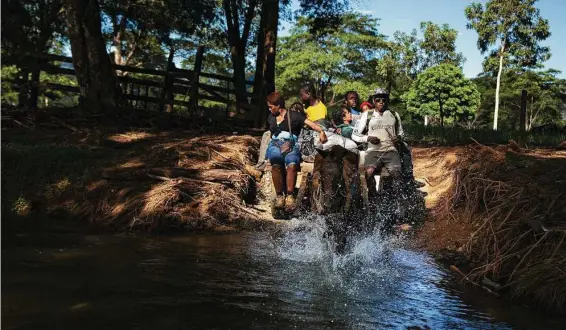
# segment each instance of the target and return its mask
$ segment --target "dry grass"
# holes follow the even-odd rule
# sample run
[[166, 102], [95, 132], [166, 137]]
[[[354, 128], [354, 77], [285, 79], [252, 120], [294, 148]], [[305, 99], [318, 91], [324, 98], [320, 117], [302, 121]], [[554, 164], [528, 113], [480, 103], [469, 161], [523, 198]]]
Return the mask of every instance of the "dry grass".
[[505, 147], [494, 148], [475, 146], [466, 155], [462, 155], [456, 166], [453, 185], [444, 202], [437, 205], [434, 213], [437, 218], [450, 218], [460, 222], [469, 224], [473, 231], [465, 246], [465, 251], [471, 260], [481, 265], [466, 275], [471, 280], [478, 281], [486, 277], [501, 283], [517, 297], [521, 296], [533, 299], [539, 304], [556, 311], [566, 312], [566, 201], [566, 153], [558, 151], [522, 151], [518, 153], [509, 150]]
[[[257, 220], [259, 215], [245, 207], [246, 200], [254, 199], [255, 173], [249, 157], [257, 149], [257, 139], [247, 136], [236, 136], [219, 135], [215, 136], [190, 136], [183, 138], [176, 136], [161, 137], [148, 143], [144, 154], [134, 153], [119, 164], [107, 167], [100, 172], [105, 181], [96, 180], [88, 185], [85, 200], [98, 200], [97, 204], [85, 203], [86, 207], [84, 211], [93, 222], [122, 229], [141, 230], [153, 232], [184, 229], [195, 230], [213, 229], [221, 226], [232, 225], [237, 226], [239, 221]], [[219, 173], [220, 177], [206, 177], [207, 173]], [[222, 173], [234, 173], [226, 177]]]

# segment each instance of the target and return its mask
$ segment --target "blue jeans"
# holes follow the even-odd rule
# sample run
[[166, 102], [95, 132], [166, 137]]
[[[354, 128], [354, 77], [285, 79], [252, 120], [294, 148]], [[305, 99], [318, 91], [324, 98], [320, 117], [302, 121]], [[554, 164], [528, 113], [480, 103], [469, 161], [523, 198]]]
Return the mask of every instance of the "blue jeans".
[[296, 164], [294, 165], [299, 166], [301, 161], [301, 152], [300, 154], [298, 143], [295, 144], [291, 152], [290, 152], [285, 156], [281, 155], [280, 147], [283, 142], [278, 140], [272, 140], [269, 145], [267, 152], [267, 158], [269, 159], [271, 166], [276, 165], [285, 166], [285, 167], [291, 164]]

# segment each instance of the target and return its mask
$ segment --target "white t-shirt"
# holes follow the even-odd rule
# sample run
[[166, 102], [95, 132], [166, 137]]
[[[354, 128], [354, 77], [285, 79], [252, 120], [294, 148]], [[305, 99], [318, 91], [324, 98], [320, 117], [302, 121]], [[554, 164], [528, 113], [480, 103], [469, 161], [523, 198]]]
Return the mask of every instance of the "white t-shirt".
[[[368, 120], [368, 112], [364, 112], [357, 121], [352, 135], [352, 139], [357, 142], [365, 143], [368, 142], [368, 147], [367, 151], [380, 151], [378, 152], [397, 151], [392, 141], [393, 138], [398, 135], [403, 135], [403, 131], [399, 115], [388, 110], [385, 110], [382, 114], [378, 111], [373, 111], [372, 115], [369, 121], [369, 125], [367, 135], [362, 134], [364, 133]], [[367, 140], [368, 136], [375, 136], [380, 139], [380, 143], [376, 144], [369, 143]], [[398, 127], [398, 132], [395, 132], [396, 128], [396, 120]]]

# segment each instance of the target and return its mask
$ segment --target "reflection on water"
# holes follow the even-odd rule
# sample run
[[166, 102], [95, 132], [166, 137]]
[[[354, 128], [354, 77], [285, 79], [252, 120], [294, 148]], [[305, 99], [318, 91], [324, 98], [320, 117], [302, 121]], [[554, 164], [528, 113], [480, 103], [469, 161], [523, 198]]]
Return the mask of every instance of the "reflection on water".
[[267, 233], [196, 234], [183, 236], [154, 238], [125, 236], [82, 236], [75, 234], [14, 235], [2, 248], [2, 329], [167, 329], [171, 328], [236, 329], [297, 328], [308, 329], [405, 329], [411, 326], [435, 329], [454, 329], [559, 328], [564, 320], [547, 318], [527, 309], [516, 307], [503, 307], [504, 302], [482, 294], [471, 294], [451, 280], [449, 275], [424, 254], [404, 249], [402, 239], [383, 239], [376, 233], [351, 240], [344, 254], [335, 254], [330, 240], [324, 236], [324, 222], [318, 217], [289, 222], [290, 230], [274, 235]]

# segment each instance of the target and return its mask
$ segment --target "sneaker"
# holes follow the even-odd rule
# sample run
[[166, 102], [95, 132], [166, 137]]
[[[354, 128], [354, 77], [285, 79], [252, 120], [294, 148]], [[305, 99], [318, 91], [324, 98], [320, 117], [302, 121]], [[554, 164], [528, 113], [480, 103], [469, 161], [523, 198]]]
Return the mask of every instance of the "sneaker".
[[275, 204], [275, 208], [280, 209], [284, 207], [285, 205], [285, 201], [286, 201], [284, 196], [283, 195], [279, 195], [276, 197]]
[[288, 210], [293, 210], [295, 206], [295, 197], [292, 195], [287, 195], [287, 197], [285, 199], [285, 208]]

